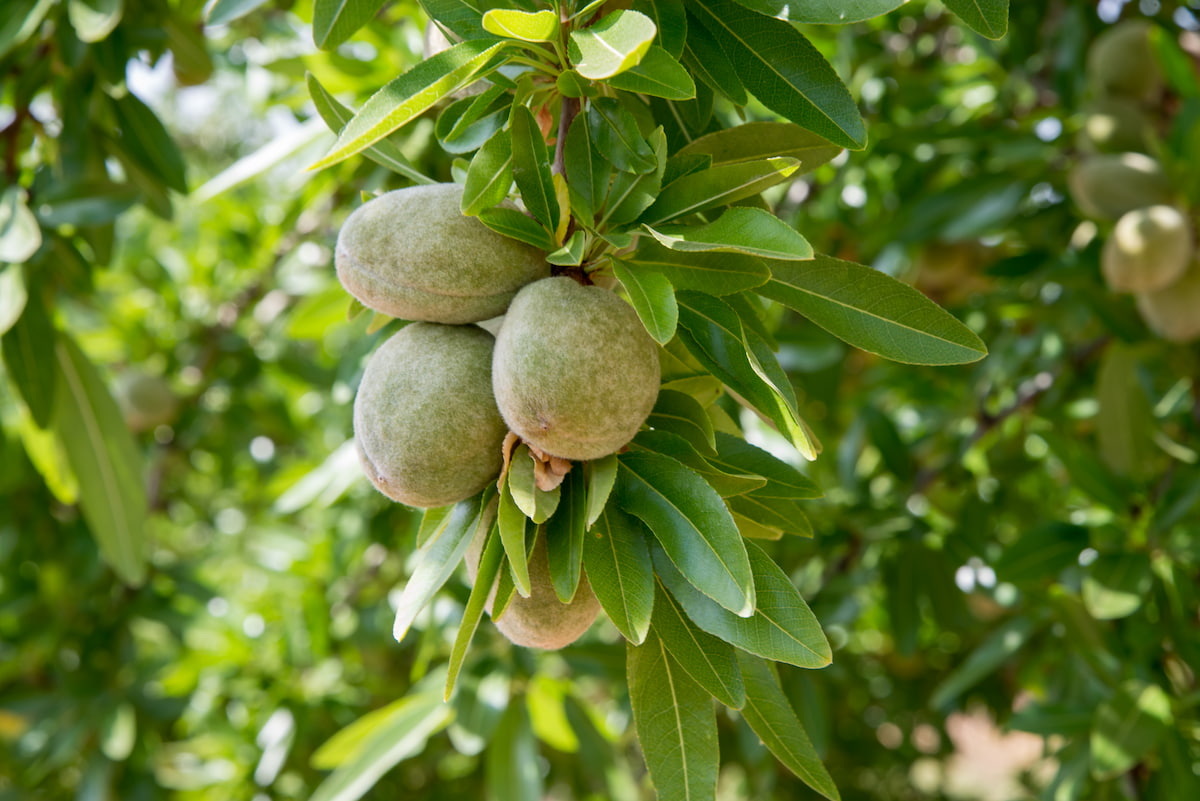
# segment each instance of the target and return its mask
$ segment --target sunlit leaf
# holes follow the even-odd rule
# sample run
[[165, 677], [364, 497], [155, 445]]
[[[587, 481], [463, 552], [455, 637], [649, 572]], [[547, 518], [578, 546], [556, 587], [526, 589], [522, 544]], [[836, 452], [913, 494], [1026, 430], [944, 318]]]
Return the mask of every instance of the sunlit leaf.
[[650, 18], [638, 12], [629, 10], [616, 10], [589, 27], [572, 31], [570, 35], [570, 55], [573, 67], [580, 75], [591, 80], [600, 80], [609, 78], [631, 68], [640, 62], [650, 48], [656, 33], [656, 26]]
[[319, 47], [326, 50], [333, 49], [346, 41], [360, 28], [376, 15], [386, 0], [315, 0], [313, 7], [313, 41]]

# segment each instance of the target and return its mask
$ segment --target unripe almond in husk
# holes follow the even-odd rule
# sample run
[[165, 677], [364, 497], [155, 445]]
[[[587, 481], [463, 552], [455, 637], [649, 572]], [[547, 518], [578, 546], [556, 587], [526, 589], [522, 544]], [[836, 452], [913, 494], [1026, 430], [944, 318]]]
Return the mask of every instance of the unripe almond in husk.
[[1122, 216], [1104, 245], [1101, 261], [1103, 274], [1110, 288], [1117, 292], [1144, 293], [1162, 289], [1176, 282], [1186, 271], [1193, 257], [1193, 242], [1191, 229], [1187, 218], [1177, 209], [1171, 206], [1159, 205], [1132, 211]]
[[1200, 338], [1200, 262], [1194, 261], [1181, 279], [1166, 288], [1137, 296], [1137, 308], [1150, 329], [1156, 334], [1166, 340], [1179, 343], [1188, 343]]
[[555, 277], [529, 284], [516, 295], [499, 331], [493, 366], [493, 385], [498, 406], [510, 429], [531, 445], [551, 455], [574, 461], [598, 458], [617, 451], [631, 440], [652, 410], [659, 391], [660, 369], [657, 346], [632, 308], [611, 291], [595, 286], [583, 286], [568, 277]]
[[519, 288], [550, 273], [541, 251], [492, 231], [477, 219], [463, 215], [460, 209], [463, 187], [457, 184], [432, 184], [396, 190], [370, 200], [348, 216], [338, 236], [335, 257], [337, 274], [345, 289], [369, 308], [400, 319], [457, 324], [480, 321], [502, 314]]
[[1084, 111], [1083, 124], [1079, 132], [1078, 141], [1081, 149], [1091, 152], [1119, 153], [1129, 151], [1142, 151], [1146, 148], [1148, 135], [1152, 128], [1150, 120], [1136, 103], [1126, 98], [1118, 97], [1107, 97], [1091, 102]]
[[1150, 38], [1151, 24], [1144, 20], [1128, 20], [1116, 24], [1096, 38], [1088, 51], [1087, 75], [1097, 90], [1106, 95], [1118, 95], [1141, 101], [1152, 101], [1161, 93], [1163, 78]]
[[437, 507], [469, 498], [495, 479], [502, 465], [501, 445], [507, 431], [493, 398], [490, 377], [494, 338], [479, 327], [413, 323], [387, 340], [369, 359], [354, 404], [354, 433], [363, 468], [376, 487], [393, 500], [415, 507]]
[[1119, 154], [1102, 154], [1089, 157], [1076, 166], [1069, 176], [1068, 182], [1072, 197], [1085, 214], [1094, 218], [1116, 220], [1129, 211], [1170, 202], [1172, 187], [1161, 165], [1155, 160], [1141, 153], [1123, 153]]

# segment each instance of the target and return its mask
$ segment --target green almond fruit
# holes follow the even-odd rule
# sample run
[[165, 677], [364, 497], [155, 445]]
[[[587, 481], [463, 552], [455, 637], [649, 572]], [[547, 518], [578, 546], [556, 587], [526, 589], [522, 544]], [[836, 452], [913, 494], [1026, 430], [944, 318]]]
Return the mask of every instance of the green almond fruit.
[[1129, 151], [1143, 151], [1147, 148], [1148, 133], [1153, 129], [1150, 119], [1135, 102], [1123, 97], [1107, 97], [1092, 102], [1084, 109], [1082, 125], [1078, 135], [1078, 143], [1081, 150], [1092, 153], [1117, 153]]
[[567, 277], [555, 277], [529, 284], [515, 296], [498, 333], [492, 376], [497, 403], [508, 427], [526, 442], [554, 456], [570, 460], [592, 460], [617, 451], [633, 438], [655, 405], [661, 376], [657, 345], [644, 328], [634, 309], [606, 288], [582, 285]]
[[1101, 219], [1116, 220], [1129, 211], [1170, 202], [1173, 193], [1171, 184], [1160, 163], [1142, 153], [1099, 154], [1087, 158], [1077, 165], [1068, 177], [1068, 184], [1073, 199], [1087, 216]]
[[1200, 262], [1193, 262], [1182, 278], [1169, 286], [1155, 292], [1137, 295], [1137, 308], [1150, 329], [1157, 335], [1171, 342], [1187, 343], [1200, 339]]
[[495, 405], [490, 380], [494, 337], [476, 326], [453, 326], [414, 322], [387, 340], [369, 359], [355, 399], [353, 417], [355, 439], [363, 469], [379, 491], [394, 500], [410, 506], [427, 508], [442, 506], [469, 498], [498, 477], [502, 460], [501, 446], [507, 430]]
[[1172, 206], [1159, 205], [1128, 212], [1120, 218], [1104, 246], [1101, 259], [1102, 272], [1110, 288], [1115, 292], [1145, 293], [1165, 288], [1180, 279], [1192, 261], [1194, 249], [1191, 227], [1185, 215]]
[[1088, 77], [1096, 90], [1104, 94], [1122, 96], [1141, 101], [1151, 101], [1157, 98], [1163, 87], [1163, 76], [1150, 39], [1151, 23], [1145, 20], [1128, 20], [1116, 24], [1095, 39], [1089, 50], [1087, 64]]
[[461, 214], [462, 185], [455, 184], [431, 184], [395, 190], [368, 201], [348, 217], [338, 236], [335, 257], [337, 274], [344, 288], [367, 307], [399, 319], [458, 324], [480, 321], [502, 314], [515, 294], [523, 286], [550, 273], [542, 251], [492, 231], [475, 218]]

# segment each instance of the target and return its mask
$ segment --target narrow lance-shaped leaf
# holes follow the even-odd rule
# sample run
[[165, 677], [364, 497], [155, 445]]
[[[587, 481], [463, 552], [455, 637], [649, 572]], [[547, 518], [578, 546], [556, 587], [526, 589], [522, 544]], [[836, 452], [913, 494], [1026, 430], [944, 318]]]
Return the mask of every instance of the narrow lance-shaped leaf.
[[345, 42], [377, 13], [386, 0], [315, 0], [313, 7], [313, 40], [318, 47], [325, 50], [330, 50]]
[[865, 125], [852, 97], [831, 66], [803, 34], [786, 22], [757, 14], [731, 0], [693, 0], [689, 7], [716, 38], [735, 66], [744, 85], [756, 98], [773, 111], [843, 147], [860, 150], [866, 143]]
[[638, 269], [619, 260], [613, 260], [614, 274], [624, 287], [632, 305], [650, 335], [661, 344], [666, 344], [674, 337], [678, 319], [678, 309], [672, 285], [668, 278], [659, 272]]
[[566, 139], [564, 151], [564, 166], [572, 203], [577, 217], [589, 228], [592, 224], [595, 213], [603, 203], [612, 169], [610, 162], [601, 156], [592, 142], [592, 132], [587, 115], [580, 114], [572, 122]]
[[740, 438], [724, 432], [715, 432], [716, 443], [719, 455], [716, 459], [710, 457], [709, 461], [726, 472], [755, 474], [766, 478], [766, 486], [753, 492], [760, 497], [799, 500], [820, 498], [824, 494], [814, 482], [791, 465]]
[[514, 104], [510, 119], [510, 132], [512, 141], [513, 175], [527, 209], [551, 232], [558, 227], [560, 212], [556, 198], [547, 147], [532, 113], [528, 107]]
[[840, 801], [840, 794], [780, 685], [772, 665], [760, 658], [741, 651], [737, 653], [746, 692], [746, 702], [741, 715], [763, 742], [782, 763], [807, 785], [832, 801]]
[[772, 156], [792, 158], [800, 162], [800, 166], [794, 176], [809, 172], [837, 156], [844, 149], [793, 123], [770, 121], [753, 121], [702, 136], [679, 150], [675, 157], [708, 155], [712, 165], [716, 165], [761, 160]]
[[59, 377], [55, 362], [56, 333], [41, 302], [35, 300], [26, 304], [24, 311], [13, 327], [0, 339], [5, 367], [25, 402], [26, 406], [39, 428], [47, 428], [52, 421]]
[[592, 143], [597, 153], [620, 170], [641, 174], [654, 171], [658, 165], [654, 152], [641, 134], [631, 113], [615, 98], [600, 97], [590, 102], [587, 114], [587, 122], [591, 129]]
[[745, 106], [749, 101], [749, 97], [734, 66], [729, 57], [705, 26], [688, 13], [689, 23], [689, 32], [682, 56], [683, 62], [690, 71], [713, 91], [722, 94], [737, 106]]
[[756, 593], [745, 546], [728, 511], [720, 497], [700, 476], [669, 457], [643, 452], [629, 452], [621, 456], [617, 490], [620, 507], [645, 522], [682, 574], [699, 590], [735, 615], [747, 616], [754, 613]]
[[616, 479], [618, 462], [615, 453], [598, 459], [585, 462], [585, 469], [588, 480], [588, 506], [586, 522], [588, 529], [594, 524], [606, 506]]
[[546, 524], [545, 529], [548, 562], [551, 580], [559, 600], [567, 604], [573, 599], [580, 582], [586, 526], [587, 500], [587, 483], [581, 467], [570, 470], [561, 485], [562, 499], [555, 513]]
[[444, 700], [449, 700], [453, 694], [456, 681], [465, 660], [467, 651], [484, 613], [487, 599], [491, 592], [500, 570], [504, 552], [498, 532], [493, 529], [487, 536], [486, 542], [482, 550], [474, 584], [464, 610], [451, 652], [444, 695]]
[[770, 280], [770, 272], [766, 265], [756, 257], [741, 253], [681, 252], [670, 249], [649, 238], [643, 238], [637, 250], [631, 257], [631, 269], [645, 273], [651, 271], [664, 275], [676, 289], [702, 292], [712, 295], [726, 295], [758, 287]]
[[491, 38], [491, 34], [482, 27], [483, 5], [477, 0], [419, 0], [428, 17], [447, 29], [455, 35], [464, 40]]
[[126, 94], [112, 103], [120, 129], [121, 139], [131, 156], [142, 166], [161, 179], [163, 183], [173, 190], [183, 193], [188, 192], [185, 164], [178, 147], [154, 112], [132, 94]]
[[653, 205], [642, 215], [641, 222], [652, 226], [663, 222], [732, 203], [752, 197], [785, 180], [798, 170], [799, 163], [796, 159], [772, 157], [758, 161], [719, 165], [683, 176], [665, 187]]
[[[341, 132], [345, 126], [354, 116], [353, 112], [339, 102], [310, 73], [305, 76], [309, 93], [319, 114], [328, 127], [336, 134]], [[366, 149], [363, 154], [371, 160], [420, 184], [431, 184], [437, 182], [422, 173], [405, 158], [397, 145], [384, 139]]]
[[673, 250], [684, 252], [700, 252], [711, 251], [746, 254], [780, 260], [808, 260], [814, 257], [813, 248], [801, 234], [768, 211], [744, 207], [734, 207], [727, 210], [714, 222], [694, 226], [672, 225], [646, 228], [659, 243]]
[[744, 687], [733, 647], [720, 639], [698, 629], [662, 586], [658, 583], [652, 618], [653, 633], [660, 639], [670, 655], [696, 682], [721, 703], [733, 709], [740, 709], [746, 700]]
[[1007, 33], [1008, 27], [1009, 0], [945, 0], [947, 7], [956, 14], [975, 31], [990, 39], [1000, 39]]
[[684, 0], [634, 0], [633, 10], [644, 13], [654, 21], [657, 29], [658, 42], [669, 54], [678, 59], [682, 53], [688, 30]]
[[507, 476], [501, 489], [497, 519], [499, 535], [517, 590], [523, 597], [530, 597], [531, 588], [526, 548], [527, 517], [515, 503]]
[[716, 443], [712, 422], [701, 403], [686, 393], [664, 388], [660, 392], [650, 416], [647, 421], [652, 428], [672, 432], [682, 437], [697, 447], [715, 456]]
[[535, 463], [529, 451], [528, 446], [522, 443], [514, 451], [508, 468], [507, 481], [514, 500], [524, 515], [537, 524], [544, 523], [551, 518], [559, 504], [561, 493], [558, 487], [548, 491], [540, 489], [536, 484]]
[[819, 254], [812, 262], [772, 262], [772, 279], [755, 291], [795, 310], [834, 335], [861, 349], [902, 363], [944, 365], [974, 362], [986, 355], [987, 349], [977, 335], [914, 288], [871, 268]]
[[792, 0], [735, 0], [738, 4], [762, 14], [795, 23], [833, 25], [844, 25], [880, 16], [898, 8], [909, 0], [806, 0], [799, 2]]
[[60, 335], [54, 350], [59, 371], [55, 425], [73, 471], [80, 481], [80, 503], [83, 514], [104, 558], [127, 584], [138, 585], [145, 579], [147, 550], [147, 501], [143, 479], [141, 455], [114, 401], [90, 362], [69, 338]]
[[409, 122], [443, 97], [461, 88], [484, 74], [489, 63], [507, 44], [481, 40], [474, 40], [461, 43], [420, 63], [382, 88], [369, 99], [342, 131], [328, 154], [309, 168], [316, 169], [331, 166], [365, 149]]
[[542, 801], [543, 792], [537, 745], [524, 696], [516, 696], [511, 699], [491, 739], [486, 755], [486, 772], [489, 797], [502, 801]]
[[613, 504], [603, 509], [584, 539], [584, 561], [591, 586], [607, 616], [627, 640], [640, 645], [645, 639], [650, 626], [654, 597], [654, 580], [643, 524], [637, 519], [623, 512]]
[[502, 202], [507, 196], [513, 182], [511, 138], [508, 131], [502, 130], [496, 132], [475, 154], [468, 168], [461, 203], [461, 210], [465, 215], [476, 216]]
[[1136, 681], [1130, 681], [1123, 684], [1116, 694], [1097, 708], [1091, 731], [1090, 743], [1092, 759], [1091, 770], [1093, 777], [1099, 780], [1112, 779], [1130, 770], [1143, 757], [1154, 748], [1162, 737], [1168, 733], [1173, 722], [1170, 697], [1159, 686]]
[[715, 713], [710, 696], [674, 661], [659, 638], [650, 636], [642, 646], [629, 645], [627, 651], [627, 670], [634, 723], [648, 769], [659, 798], [702, 801], [715, 798], [719, 757]]
[[378, 725], [357, 749], [352, 757], [329, 776], [311, 796], [311, 801], [356, 801], [369, 791], [383, 775], [401, 761], [421, 753], [429, 737], [447, 725], [452, 717], [453, 709], [438, 698], [436, 693], [428, 692], [407, 697], [387, 715], [378, 721]]
[[753, 572], [758, 598], [756, 612], [749, 618], [736, 616], [723, 609], [685, 580], [663, 551], [651, 543], [656, 572], [692, 620], [702, 629], [741, 649], [765, 658], [807, 668], [822, 668], [832, 661], [831, 648], [815, 616], [784, 571], [754, 542], [746, 540], [745, 545]]
[[494, 496], [485, 499], [482, 508], [479, 500], [472, 499], [455, 504], [450, 511], [446, 524], [439, 533], [425, 541], [418, 554], [418, 561], [401, 594], [397, 607], [392, 636], [399, 642], [403, 640], [416, 617], [454, 572], [462, 560], [473, 538], [480, 530], [486, 531], [495, 519], [497, 502]]
[[696, 86], [688, 71], [662, 47], [654, 45], [647, 52], [639, 64], [608, 79], [607, 84], [618, 89], [673, 100], [687, 100], [696, 96]]

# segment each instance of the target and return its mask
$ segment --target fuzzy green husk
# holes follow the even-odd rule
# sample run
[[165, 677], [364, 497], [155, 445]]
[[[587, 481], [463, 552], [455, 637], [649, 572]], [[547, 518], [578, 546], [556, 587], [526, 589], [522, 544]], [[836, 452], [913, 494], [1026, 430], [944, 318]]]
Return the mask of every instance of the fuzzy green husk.
[[1153, 101], [1162, 90], [1163, 77], [1149, 38], [1151, 24], [1144, 20], [1128, 20], [1115, 25], [1096, 39], [1089, 49], [1087, 67], [1089, 79], [1099, 92], [1108, 95], [1119, 95], [1142, 101]]
[[1174, 207], [1161, 205], [1131, 211], [1122, 216], [1104, 245], [1101, 262], [1103, 274], [1111, 289], [1118, 292], [1145, 293], [1163, 289], [1177, 281], [1186, 271], [1193, 257], [1192, 233], [1187, 218]]
[[1103, 154], [1089, 157], [1076, 166], [1068, 178], [1072, 196], [1083, 212], [1089, 216], [1100, 219], [1116, 220], [1129, 211], [1170, 202], [1172, 193], [1170, 182], [1158, 161], [1139, 153]]
[[378, 489], [393, 500], [415, 507], [436, 507], [463, 500], [478, 492], [498, 475], [501, 465], [501, 445], [506, 432], [491, 391], [490, 375], [494, 338], [479, 327], [413, 323], [390, 338], [369, 359], [354, 404], [354, 433], [364, 470]]
[[516, 292], [527, 283], [550, 274], [542, 252], [492, 231], [474, 218], [461, 214], [462, 185], [437, 184], [399, 189], [370, 200], [350, 215], [339, 233], [335, 256], [337, 274], [345, 289], [367, 307], [397, 318], [455, 324], [479, 321], [502, 314]]
[[1159, 336], [1171, 342], [1186, 343], [1200, 339], [1200, 262], [1193, 262], [1188, 270], [1180, 280], [1161, 290], [1137, 296], [1137, 308], [1150, 329]]
[[649, 414], [659, 393], [660, 369], [657, 347], [632, 308], [609, 290], [594, 286], [582, 286], [570, 278], [558, 277], [532, 283], [517, 294], [499, 331], [493, 367], [493, 385], [498, 405], [509, 427], [527, 442], [552, 455], [571, 460], [595, 459], [616, 451], [631, 440]]

